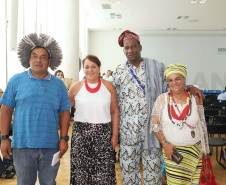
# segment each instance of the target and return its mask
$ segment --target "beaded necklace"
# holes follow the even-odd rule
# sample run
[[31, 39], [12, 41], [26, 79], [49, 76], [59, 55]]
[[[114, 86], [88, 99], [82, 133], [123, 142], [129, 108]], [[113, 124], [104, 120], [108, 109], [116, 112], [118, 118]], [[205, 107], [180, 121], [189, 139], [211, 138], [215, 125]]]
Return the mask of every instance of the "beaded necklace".
[[93, 88], [90, 88], [88, 84], [87, 79], [85, 79], [85, 86], [88, 92], [92, 93], [96, 93], [98, 90], [99, 92], [99, 90], [101, 86], [101, 82], [100, 77], [98, 83], [97, 87]]
[[[179, 123], [177, 123], [177, 126], [179, 126], [181, 130], [184, 124], [186, 124], [191, 130], [191, 135], [194, 139], [195, 135], [194, 127], [193, 127], [186, 123], [187, 118], [191, 115], [192, 109], [191, 95], [185, 90], [185, 91], [187, 98], [187, 104], [182, 113], [180, 112], [178, 107], [173, 97], [173, 95], [172, 90], [169, 94], [168, 92], [167, 104], [168, 102], [168, 115], [172, 123], [174, 124], [176, 123], [172, 120], [172, 116], [174, 119], [181, 120], [181, 124]], [[180, 115], [178, 116], [175, 111], [174, 106], [177, 109]]]
[[[186, 90], [185, 91], [187, 98], [187, 104], [185, 108], [183, 110], [181, 114], [179, 110], [179, 109], [174, 99], [173, 98], [173, 94], [171, 90], [170, 94], [170, 99], [171, 109], [171, 113], [173, 118], [179, 120], [185, 120], [183, 119], [187, 116], [189, 108], [189, 96]], [[178, 111], [180, 115], [180, 116], [177, 115], [174, 108], [174, 107], [175, 106]], [[173, 105], [174, 103], [174, 106]]]
[[144, 92], [145, 94], [145, 86], [138, 78], [135, 74], [134, 72], [130, 67], [128, 61], [126, 63], [129, 69], [129, 71], [133, 76], [136, 80], [137, 82]]

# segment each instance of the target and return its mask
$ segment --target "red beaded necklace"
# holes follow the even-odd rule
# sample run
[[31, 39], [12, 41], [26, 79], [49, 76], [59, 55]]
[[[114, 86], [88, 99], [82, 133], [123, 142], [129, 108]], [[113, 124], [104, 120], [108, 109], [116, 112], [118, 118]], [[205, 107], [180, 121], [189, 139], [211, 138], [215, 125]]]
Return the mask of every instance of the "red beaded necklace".
[[[179, 115], [178, 117], [174, 109], [173, 104], [172, 92], [171, 91], [168, 95], [167, 101], [168, 103], [168, 115], [172, 123], [174, 124], [176, 123], [172, 120], [172, 116], [175, 119], [182, 120], [182, 122], [185, 122], [188, 116], [192, 115], [191, 114], [192, 109], [191, 96], [186, 93], [187, 97], [188, 95], [187, 102], [188, 110], [186, 110], [184, 109], [181, 115], [180, 113], [180, 117]], [[175, 102], [174, 105], [176, 105], [177, 106]], [[184, 116], [185, 114], [185, 118]]]
[[[171, 112], [173, 118], [178, 120], [182, 120], [187, 116], [189, 108], [189, 96], [186, 90], [185, 91], [187, 98], [187, 104], [185, 108], [183, 110], [181, 114], [176, 103], [173, 98], [173, 94], [171, 90], [170, 94], [170, 98]], [[177, 115], [174, 108], [173, 104], [173, 102], [176, 108], [180, 114], [180, 116]]]
[[[195, 133], [194, 128], [196, 127], [193, 127], [186, 123], [187, 117], [191, 115], [192, 110], [192, 106], [191, 97], [189, 93], [185, 90], [187, 98], [187, 104], [183, 111], [182, 112], [181, 114], [180, 112], [175, 101], [174, 101], [172, 91], [169, 93], [167, 101], [168, 103], [168, 115], [172, 123], [174, 124], [176, 123], [172, 120], [172, 116], [174, 119], [181, 120], [182, 120], [181, 126], [178, 122], [177, 126], [180, 126], [180, 130], [182, 128], [183, 124], [183, 123], [187, 125], [191, 130], [191, 135], [194, 139], [195, 135]], [[180, 116], [177, 115], [174, 109], [173, 104], [173, 100], [174, 102], [174, 104], [178, 111], [180, 115]]]
[[88, 92], [92, 93], [96, 93], [98, 90], [99, 92], [99, 90], [101, 86], [101, 82], [100, 77], [98, 83], [97, 87], [93, 88], [90, 88], [88, 84], [87, 79], [85, 79], [85, 86]]

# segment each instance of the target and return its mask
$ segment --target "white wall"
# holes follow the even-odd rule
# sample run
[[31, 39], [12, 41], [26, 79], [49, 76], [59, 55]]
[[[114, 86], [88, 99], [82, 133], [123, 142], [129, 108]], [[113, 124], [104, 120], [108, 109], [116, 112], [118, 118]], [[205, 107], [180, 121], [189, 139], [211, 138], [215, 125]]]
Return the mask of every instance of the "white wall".
[[223, 89], [226, 85], [226, 52], [219, 52], [217, 48], [226, 48], [226, 36], [210, 35], [141, 35], [141, 41], [143, 48], [142, 56], [145, 57], [157, 59], [158, 61], [163, 62], [166, 66], [170, 64], [175, 62], [184, 64], [188, 69], [187, 84], [191, 84], [198, 85], [200, 89], [211, 90]]
[[89, 34], [88, 50], [88, 54], [92, 54], [97, 56], [100, 59], [101, 63], [101, 73], [106, 73], [108, 69], [109, 70], [115, 70], [117, 66], [118, 65], [124, 62], [127, 60], [123, 52], [123, 48], [118, 45], [118, 38], [122, 31], [118, 32], [98, 32], [90, 31]]
[[[137, 33], [140, 35], [141, 43], [143, 47], [142, 53], [142, 57], [153, 58], [165, 64], [166, 66], [172, 63], [178, 62], [187, 66], [188, 70], [187, 84], [198, 85], [201, 90], [222, 90], [226, 85], [226, 52], [218, 52], [218, 48], [226, 48], [226, 35], [206, 34], [201, 35], [199, 34], [191, 34], [169, 35], [163, 34], [159, 35], [155, 34], [147, 34]], [[126, 61], [126, 58], [121, 47], [118, 44], [118, 37], [122, 32], [106, 32], [90, 31], [89, 36], [89, 45], [88, 53], [98, 56], [102, 63], [102, 67], [101, 72], [103, 73], [109, 69], [114, 70], [116, 66]]]
[[0, 88], [4, 90], [6, 85], [6, 75], [3, 74], [5, 74], [6, 66], [6, 40], [5, 17], [5, 1], [0, 1], [0, 24], [1, 22], [0, 29]]
[[[66, 49], [65, 42], [65, 29], [66, 29], [64, 25], [65, 21], [65, 15], [64, 11], [65, 1], [61, 0], [47, 0], [39, 1], [33, 0], [29, 0], [24, 1], [20, 0], [18, 6], [18, 17], [11, 17], [11, 4], [15, 0], [7, 0], [9, 1], [0, 0], [0, 86], [4, 91], [8, 81], [14, 74], [19, 73], [24, 71], [24, 69], [21, 65], [18, 59], [17, 52], [10, 50], [10, 42], [16, 43], [16, 37], [11, 38], [10, 32], [13, 27], [14, 18], [18, 20], [17, 37], [17, 43], [16, 45], [20, 42], [24, 35], [31, 33], [37, 32], [38, 34], [42, 32], [52, 36], [55, 38], [61, 47], [64, 55]], [[65, 59], [63, 58], [62, 62], [58, 69], [64, 70], [66, 63]], [[50, 73], [53, 74], [55, 73], [49, 68]], [[8, 63], [8, 67], [6, 71], [6, 63]], [[8, 23], [8, 26], [5, 25], [7, 19]], [[5, 17], [5, 12], [8, 14]], [[6, 49], [6, 42], [8, 47]], [[7, 42], [5, 41], [7, 37]], [[67, 77], [67, 74], [64, 75]]]

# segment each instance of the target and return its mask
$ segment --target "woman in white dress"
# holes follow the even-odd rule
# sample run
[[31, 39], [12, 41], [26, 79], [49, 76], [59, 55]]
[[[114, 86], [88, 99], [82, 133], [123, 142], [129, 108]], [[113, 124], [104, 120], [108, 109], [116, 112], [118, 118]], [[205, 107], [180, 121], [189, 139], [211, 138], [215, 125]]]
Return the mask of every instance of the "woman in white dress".
[[[208, 138], [203, 106], [201, 105], [198, 97], [191, 96], [189, 92], [186, 91], [184, 87], [186, 80], [187, 69], [184, 65], [176, 63], [168, 66], [165, 70], [164, 75], [168, 82], [170, 91], [159, 96], [156, 101], [152, 113], [151, 130], [153, 131], [163, 148], [163, 152], [166, 170], [167, 185], [184, 184], [199, 184], [199, 181], [202, 163], [202, 157], [208, 158], [209, 151]], [[177, 151], [183, 157], [175, 156], [174, 151]], [[176, 161], [181, 161], [178, 165], [173, 159], [173, 155]]]

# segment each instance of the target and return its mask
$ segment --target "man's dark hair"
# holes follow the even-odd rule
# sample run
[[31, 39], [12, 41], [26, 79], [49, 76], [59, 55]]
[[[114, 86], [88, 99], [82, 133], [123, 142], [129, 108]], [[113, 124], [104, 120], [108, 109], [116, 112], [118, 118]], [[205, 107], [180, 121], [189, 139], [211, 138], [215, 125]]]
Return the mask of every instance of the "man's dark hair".
[[38, 48], [42, 48], [46, 50], [48, 54], [48, 59], [51, 59], [49, 51], [45, 48], [41, 46], [37, 46], [30, 51], [30, 56], [31, 58], [31, 54], [33, 50]]

